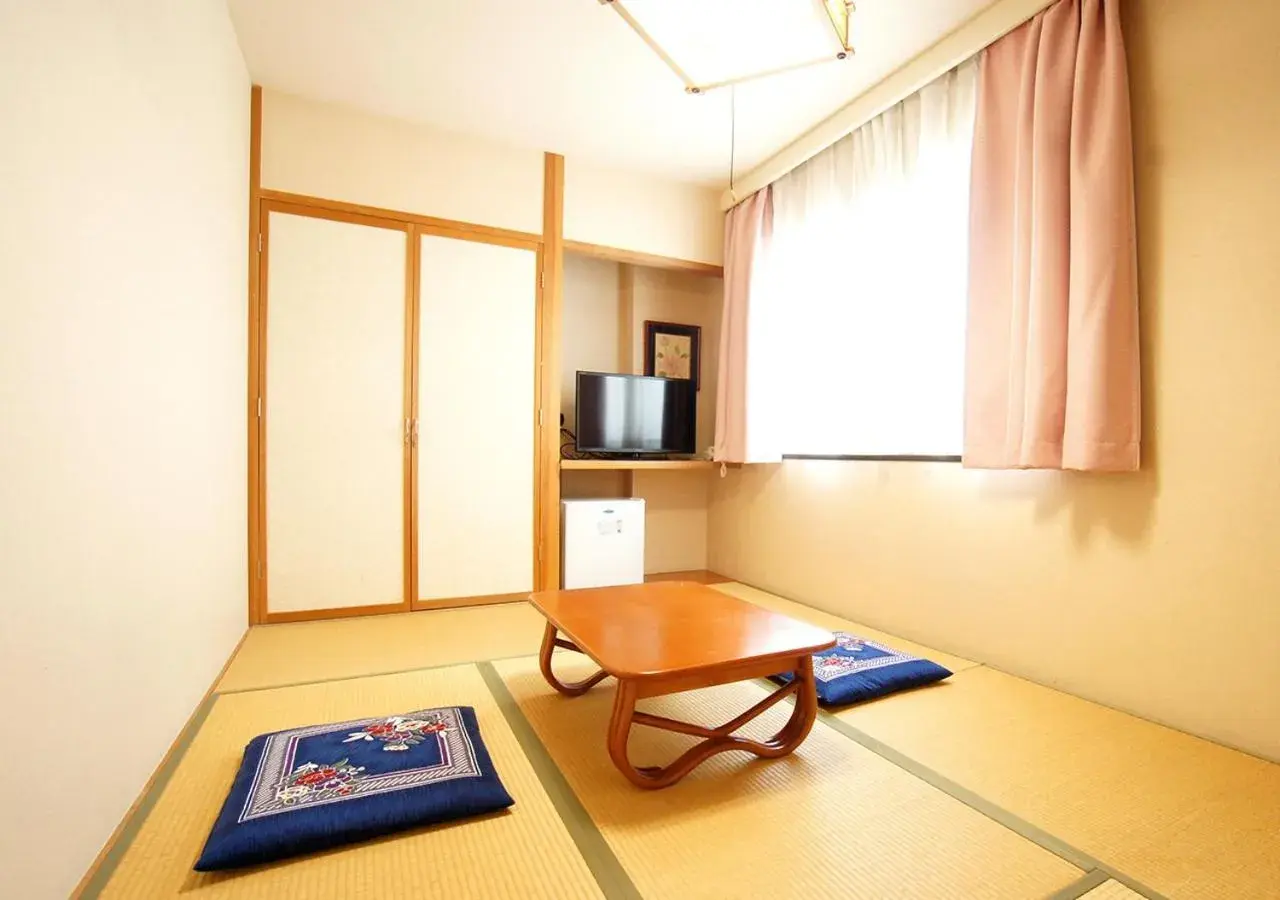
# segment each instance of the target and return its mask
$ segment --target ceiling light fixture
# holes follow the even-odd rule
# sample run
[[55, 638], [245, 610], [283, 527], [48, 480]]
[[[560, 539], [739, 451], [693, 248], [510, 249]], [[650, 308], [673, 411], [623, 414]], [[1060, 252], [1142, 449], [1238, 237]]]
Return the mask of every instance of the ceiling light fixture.
[[624, 0], [598, 0], [613, 9], [682, 81], [688, 94], [702, 94], [714, 89], [845, 58], [853, 54], [849, 21], [854, 8], [853, 0]]
[[826, 14], [830, 23], [834, 29], [839, 45], [846, 54], [853, 52], [850, 21], [854, 10], [854, 0], [820, 0], [823, 10]]

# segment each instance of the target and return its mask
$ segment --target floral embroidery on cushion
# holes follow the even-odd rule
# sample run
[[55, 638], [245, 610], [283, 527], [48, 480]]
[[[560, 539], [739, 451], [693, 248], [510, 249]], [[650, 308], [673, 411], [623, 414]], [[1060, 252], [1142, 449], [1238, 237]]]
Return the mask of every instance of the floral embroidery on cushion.
[[[297, 728], [268, 735], [237, 821], [246, 822], [291, 811], [304, 810], [458, 779], [483, 777], [472, 736], [460, 707], [418, 709], [393, 716], [382, 716]], [[382, 751], [389, 747], [400, 751], [388, 755]], [[343, 757], [344, 766], [328, 762]]]
[[360, 779], [365, 767], [351, 766], [346, 758], [333, 764], [324, 766], [310, 762], [299, 766], [287, 776], [276, 794], [276, 799], [287, 806], [303, 801], [309, 801], [351, 794], [354, 783]]
[[850, 657], [830, 656], [821, 658], [815, 658], [814, 665], [815, 677], [821, 680], [829, 681], [864, 667], [862, 660]]
[[384, 743], [382, 751], [404, 751], [426, 740], [428, 735], [444, 733], [451, 730], [441, 715], [433, 715], [420, 719], [395, 716], [365, 726], [361, 731], [350, 733], [343, 743], [355, 741], [380, 741]]
[[814, 676], [821, 682], [831, 682], [850, 675], [856, 675], [904, 663], [915, 662], [919, 659], [874, 641], [837, 631], [834, 635], [838, 646], [813, 656]]
[[837, 647], [848, 650], [852, 652], [857, 652], [863, 650], [865, 645], [863, 640], [843, 632], [834, 632], [837, 643]]
[[867, 648], [863, 640], [843, 632], [834, 632], [838, 646], [831, 651], [815, 656], [814, 661], [815, 676], [820, 680], [829, 681], [865, 667], [865, 662], [862, 658], [838, 655], [835, 651], [842, 650], [852, 653], [863, 653]]

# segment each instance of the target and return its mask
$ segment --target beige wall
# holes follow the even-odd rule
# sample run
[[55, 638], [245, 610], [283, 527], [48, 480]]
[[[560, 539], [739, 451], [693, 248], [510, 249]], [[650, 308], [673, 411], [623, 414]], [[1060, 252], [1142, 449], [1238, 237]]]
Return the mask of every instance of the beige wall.
[[576, 371], [619, 372], [619, 336], [621, 325], [619, 311], [619, 264], [566, 253], [564, 267], [562, 333], [561, 408], [565, 418], [565, 425], [571, 429], [575, 428]]
[[715, 413], [723, 290], [723, 278], [647, 267], [630, 267], [633, 273], [632, 340], [632, 358], [635, 372], [642, 373], [644, 369], [644, 322], [651, 321], [696, 325], [701, 328], [701, 385], [697, 399], [697, 452], [702, 453], [708, 450], [714, 441]]
[[634, 476], [632, 495], [646, 500], [645, 572], [649, 574], [691, 570], [707, 568], [708, 492], [709, 473], [704, 471], [637, 471]]
[[67, 896], [199, 702], [246, 626], [245, 435], [247, 182], [249, 80], [222, 0], [123, 0], [117, 3], [0, 3], [0, 118], [7, 132], [0, 148], [0, 484], [0, 734], [7, 765], [0, 830], [0, 894], [32, 900]]
[[[633, 267], [632, 356], [636, 373], [644, 370], [644, 321], [649, 320], [701, 326], [701, 388], [698, 394], [697, 448], [701, 454], [714, 442], [715, 408], [723, 282], [721, 278], [646, 267]], [[646, 572], [665, 572], [707, 568], [709, 477], [707, 472], [637, 472], [632, 493], [647, 500]]]
[[480, 139], [265, 89], [263, 109], [262, 187], [272, 189], [535, 233], [542, 231], [543, 152], [509, 147]]
[[[542, 231], [543, 152], [536, 149], [520, 148], [265, 89], [263, 107], [262, 187], [535, 233]], [[715, 189], [588, 165], [569, 157], [565, 162], [565, 239], [629, 250], [717, 264], [722, 260], [723, 216]]]
[[565, 161], [564, 235], [566, 239], [670, 257], [720, 264], [722, 260], [724, 218], [719, 206], [719, 196], [717, 190], [590, 166], [570, 157]]
[[[576, 371], [616, 372], [620, 370], [618, 341], [621, 328], [619, 301], [620, 266], [613, 262], [571, 254], [565, 254], [563, 292], [561, 375], [561, 408], [566, 428], [576, 429]], [[622, 473], [610, 471], [570, 471], [562, 475], [561, 490], [563, 499], [586, 499], [622, 496], [626, 489]]]
[[1280, 760], [1280, 481], [1276, 448], [1280, 445], [1280, 257], [1276, 209], [1280, 208], [1280, 107], [1273, 96], [1280, 74], [1274, 36], [1280, 29], [1280, 6], [1241, 0], [1131, 0], [1124, 6], [1135, 112], [1145, 407], [1144, 470], [1135, 476], [967, 472], [954, 465], [822, 462], [748, 468], [713, 483], [710, 563], [728, 575], [1054, 686]]

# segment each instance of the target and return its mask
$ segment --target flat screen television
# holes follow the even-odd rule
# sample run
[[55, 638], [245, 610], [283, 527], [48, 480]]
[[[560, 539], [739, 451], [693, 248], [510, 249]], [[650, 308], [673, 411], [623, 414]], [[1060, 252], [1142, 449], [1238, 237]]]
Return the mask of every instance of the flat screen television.
[[600, 373], [578, 371], [576, 381], [576, 446], [579, 451], [625, 455], [656, 454], [695, 454], [696, 392], [692, 380], [647, 376]]

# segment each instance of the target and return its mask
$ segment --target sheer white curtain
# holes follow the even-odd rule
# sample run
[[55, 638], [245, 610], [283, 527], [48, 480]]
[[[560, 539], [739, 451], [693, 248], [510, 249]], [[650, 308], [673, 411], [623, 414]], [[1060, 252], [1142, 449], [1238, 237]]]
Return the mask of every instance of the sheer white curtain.
[[766, 349], [758, 364], [768, 370], [775, 444], [787, 455], [960, 455], [962, 445], [970, 174], [977, 73], [976, 61], [952, 70], [773, 184], [774, 217], [760, 306], [768, 308]]

